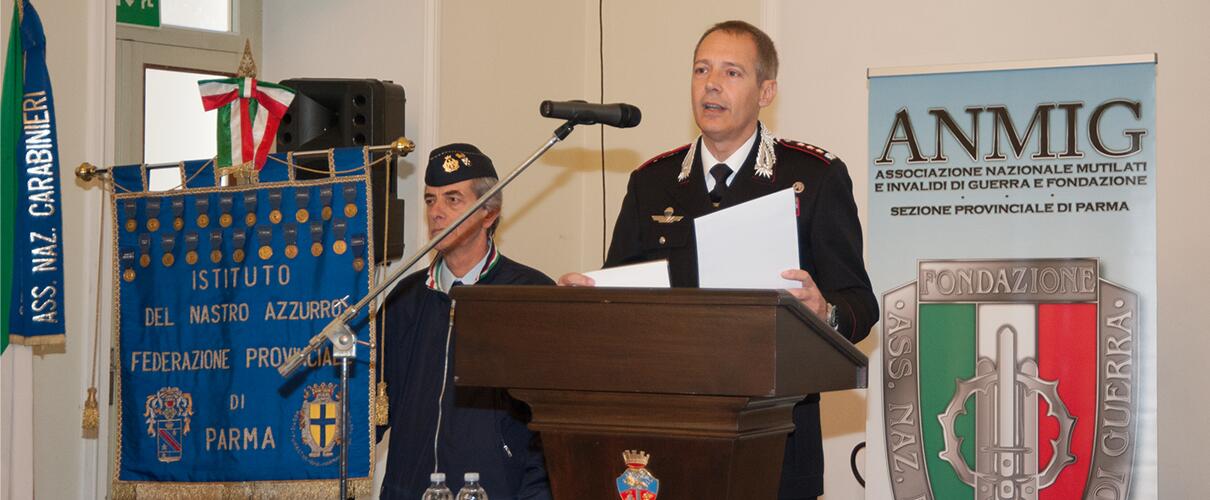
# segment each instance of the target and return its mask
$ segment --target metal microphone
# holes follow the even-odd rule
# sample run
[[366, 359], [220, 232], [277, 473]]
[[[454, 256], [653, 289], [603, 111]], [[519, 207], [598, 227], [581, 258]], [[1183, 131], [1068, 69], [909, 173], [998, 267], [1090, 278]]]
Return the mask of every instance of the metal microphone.
[[552, 101], [548, 100], [542, 102], [540, 106], [540, 113], [543, 117], [567, 120], [584, 125], [602, 124], [620, 128], [630, 128], [638, 125], [641, 120], [641, 111], [635, 106], [623, 103], [601, 104], [589, 103], [583, 100], [561, 101]]

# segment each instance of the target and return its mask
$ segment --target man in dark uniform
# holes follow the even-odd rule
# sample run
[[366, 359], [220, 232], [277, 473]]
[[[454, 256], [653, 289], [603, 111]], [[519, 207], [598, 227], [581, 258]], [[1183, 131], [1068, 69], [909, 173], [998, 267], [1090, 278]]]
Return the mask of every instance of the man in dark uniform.
[[[609, 267], [644, 261], [668, 258], [672, 286], [693, 287], [699, 285], [694, 218], [788, 188], [795, 190], [800, 268], [784, 271], [781, 277], [803, 283], [801, 287], [788, 290], [809, 309], [855, 343], [866, 336], [877, 319], [877, 303], [863, 262], [861, 229], [852, 192], [852, 183], [844, 163], [823, 149], [796, 141], [779, 140], [758, 121], [759, 110], [772, 102], [777, 93], [777, 54], [770, 37], [755, 27], [739, 20], [717, 24], [704, 33], [695, 51], [692, 75], [692, 102], [695, 120], [703, 135], [695, 142], [655, 157], [633, 172], [619, 213], [605, 266]], [[793, 408], [794, 429], [786, 443], [779, 497], [783, 499], [815, 498], [823, 492], [823, 464], [818, 395], [810, 395]], [[560, 285], [592, 286], [592, 279], [575, 273], [560, 277]]]
[[[498, 194], [436, 246], [437, 254], [429, 270], [414, 273], [403, 279], [387, 298], [386, 333], [383, 349], [392, 433], [381, 499], [419, 499], [428, 485], [431, 472], [445, 472], [453, 492], [461, 488], [464, 472], [480, 472], [480, 483], [493, 499], [550, 499], [549, 485], [537, 436], [526, 427], [528, 408], [500, 389], [454, 386], [453, 377], [455, 333], [450, 322], [450, 288], [478, 284], [552, 284], [551, 280], [540, 272], [506, 258], [496, 250], [492, 237], [500, 219], [501, 200]], [[425, 174], [425, 209], [430, 238], [441, 232], [499, 180], [490, 159], [470, 144], [451, 144], [432, 151]]]

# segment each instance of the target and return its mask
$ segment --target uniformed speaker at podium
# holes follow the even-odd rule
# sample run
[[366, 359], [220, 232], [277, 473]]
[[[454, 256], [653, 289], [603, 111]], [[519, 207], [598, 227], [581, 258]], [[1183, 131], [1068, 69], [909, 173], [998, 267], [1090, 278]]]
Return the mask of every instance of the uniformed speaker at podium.
[[[552, 280], [540, 272], [501, 256], [492, 240], [499, 222], [502, 203], [499, 194], [436, 246], [437, 256], [427, 271], [419, 271], [404, 278], [388, 297], [384, 346], [384, 377], [388, 387], [391, 436], [385, 476], [381, 493], [382, 499], [418, 499], [429, 484], [430, 472], [445, 472], [450, 488], [458, 492], [465, 472], [479, 472], [481, 485], [496, 499], [551, 499], [543, 457], [534, 433], [527, 428], [528, 408], [501, 389], [454, 386], [454, 333], [450, 324], [451, 287], [481, 284], [510, 285], [550, 285]], [[472, 144], [452, 144], [432, 150], [425, 173], [425, 212], [430, 238], [441, 232], [499, 180], [491, 160]]]
[[[703, 34], [695, 50], [691, 77], [692, 109], [701, 134], [697, 141], [652, 158], [632, 173], [616, 223], [605, 267], [668, 258], [672, 286], [694, 287], [699, 284], [693, 218], [791, 187], [797, 197], [800, 268], [783, 272], [781, 277], [801, 282], [803, 287], [788, 290], [808, 308], [855, 343], [866, 336], [877, 319], [877, 304], [863, 260], [861, 230], [846, 164], [821, 148], [795, 141], [776, 138], [758, 119], [760, 109], [769, 105], [777, 94], [777, 55], [772, 40], [759, 29], [743, 21], [728, 21], [714, 25]], [[823, 464], [818, 395], [810, 395], [792, 410], [795, 426], [786, 443], [779, 494], [782, 499], [813, 498], [823, 493]], [[592, 286], [592, 279], [574, 272], [559, 278], [560, 285]]]

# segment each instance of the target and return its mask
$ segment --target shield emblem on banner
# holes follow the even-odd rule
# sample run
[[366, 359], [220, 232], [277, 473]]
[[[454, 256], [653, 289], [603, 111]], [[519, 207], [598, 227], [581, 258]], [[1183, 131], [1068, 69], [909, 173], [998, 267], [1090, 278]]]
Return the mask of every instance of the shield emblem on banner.
[[308, 429], [312, 439], [319, 448], [330, 448], [334, 441], [337, 435], [337, 404], [330, 402], [317, 402], [308, 404], [309, 422]]
[[182, 426], [181, 420], [177, 419], [171, 420], [160, 420], [156, 422], [157, 454], [158, 459], [162, 462], [174, 462], [179, 461], [182, 456], [181, 434]]
[[194, 413], [191, 393], [183, 393], [179, 387], [164, 387], [155, 393], [147, 396], [144, 415], [148, 428], [148, 435], [156, 437], [156, 454], [159, 462], [170, 463], [181, 461], [183, 454], [183, 437], [190, 432], [190, 422]]
[[897, 499], [1010, 499], [1033, 500], [1128, 498], [1135, 441], [1137, 329], [1139, 308], [1137, 294], [1101, 279], [1096, 259], [1019, 259], [920, 261], [916, 281], [886, 293], [883, 298], [883, 383], [886, 447], [892, 488]]
[[299, 415], [300, 428], [303, 442], [308, 449], [307, 457], [311, 458], [322, 457], [332, 457], [335, 446], [340, 442], [340, 431], [339, 398], [336, 393], [335, 383], [321, 383], [308, 386], [304, 393], [304, 403]]

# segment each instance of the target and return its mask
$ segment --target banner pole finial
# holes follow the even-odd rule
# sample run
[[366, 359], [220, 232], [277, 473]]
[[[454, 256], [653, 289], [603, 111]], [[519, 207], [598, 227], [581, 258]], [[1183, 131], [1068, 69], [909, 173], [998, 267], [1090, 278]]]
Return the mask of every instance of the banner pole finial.
[[250, 43], [250, 39], [246, 39], [243, 53], [237, 72], [237, 76], [243, 78], [256, 78], [257, 74], [257, 67], [253, 55]]

